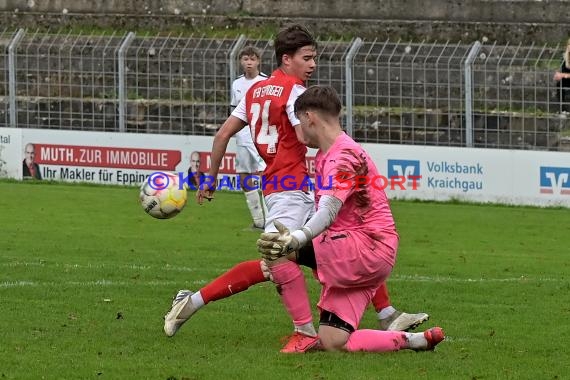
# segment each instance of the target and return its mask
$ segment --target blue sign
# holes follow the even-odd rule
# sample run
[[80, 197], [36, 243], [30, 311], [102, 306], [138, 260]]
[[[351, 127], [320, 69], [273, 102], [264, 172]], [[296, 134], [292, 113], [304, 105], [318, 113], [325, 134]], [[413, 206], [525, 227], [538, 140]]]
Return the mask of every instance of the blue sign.
[[570, 195], [570, 168], [566, 167], [540, 167], [540, 193], [545, 194], [566, 195]]
[[388, 159], [388, 166], [387, 177], [390, 178], [400, 177], [404, 177], [409, 180], [408, 185], [411, 185], [412, 181], [411, 177], [415, 177], [418, 184], [419, 184], [421, 175], [420, 168], [420, 160], [408, 160]]

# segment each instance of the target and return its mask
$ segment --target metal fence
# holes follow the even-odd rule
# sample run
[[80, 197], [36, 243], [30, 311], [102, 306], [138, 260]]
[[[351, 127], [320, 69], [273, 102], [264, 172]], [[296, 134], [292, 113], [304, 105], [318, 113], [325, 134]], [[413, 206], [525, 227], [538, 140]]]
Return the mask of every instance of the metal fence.
[[[336, 88], [345, 103], [344, 121], [348, 132], [361, 142], [545, 150], [567, 150], [570, 145], [570, 122], [557, 83], [551, 78], [562, 62], [564, 46], [501, 46], [485, 42], [453, 43], [449, 42], [363, 41], [357, 38], [349, 42], [319, 40], [318, 69], [309, 84], [329, 84]], [[254, 37], [224, 38], [168, 36], [138, 36], [133, 33], [104, 35], [46, 34], [22, 30], [12, 31], [0, 31], [0, 43], [4, 48], [4, 54], [0, 54], [0, 126], [150, 133], [212, 135], [228, 115], [230, 82], [239, 72], [237, 53], [242, 46], [252, 44], [262, 51], [262, 71], [269, 73], [276, 67], [272, 41]]]

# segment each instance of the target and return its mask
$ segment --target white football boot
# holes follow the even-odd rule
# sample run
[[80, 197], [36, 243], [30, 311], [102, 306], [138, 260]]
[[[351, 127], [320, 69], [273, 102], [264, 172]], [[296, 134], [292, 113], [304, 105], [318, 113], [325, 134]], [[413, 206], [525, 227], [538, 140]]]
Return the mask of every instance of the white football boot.
[[421, 324], [429, 319], [429, 315], [425, 313], [410, 314], [398, 311], [396, 311], [389, 316], [390, 317], [384, 319], [380, 319], [380, 329], [387, 331], [408, 331], [414, 329]]
[[164, 316], [164, 331], [167, 336], [171, 337], [175, 335], [178, 330], [198, 309], [192, 303], [191, 297], [194, 293], [188, 290], [179, 290], [175, 297], [174, 297], [170, 311]]

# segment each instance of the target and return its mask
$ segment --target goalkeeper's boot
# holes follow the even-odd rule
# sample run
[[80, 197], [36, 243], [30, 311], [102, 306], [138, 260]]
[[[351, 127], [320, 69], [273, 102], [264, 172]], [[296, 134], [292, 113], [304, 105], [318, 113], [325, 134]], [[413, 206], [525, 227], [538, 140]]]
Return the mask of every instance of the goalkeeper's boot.
[[167, 336], [171, 337], [175, 335], [178, 330], [198, 309], [192, 303], [191, 297], [193, 292], [186, 290], [180, 290], [174, 298], [172, 304], [170, 311], [164, 316], [164, 331]]
[[433, 328], [426, 330], [423, 334], [428, 343], [426, 350], [434, 350], [435, 346], [439, 343], [445, 339], [445, 334], [443, 330], [439, 327], [433, 327]]
[[436, 345], [443, 341], [445, 339], [445, 335], [443, 331], [440, 327], [434, 327], [427, 330], [422, 333], [405, 333], [409, 349], [416, 351], [433, 351]]
[[318, 336], [310, 336], [299, 332], [295, 332], [294, 334], [290, 336], [288, 341], [284, 347], [279, 351], [282, 353], [304, 353], [317, 346], [319, 342]]
[[380, 329], [387, 331], [408, 331], [414, 329], [421, 324], [429, 319], [429, 315], [425, 313], [410, 314], [401, 312], [400, 311], [396, 311], [388, 317], [384, 319], [380, 319]]
[[443, 331], [440, 327], [434, 327], [427, 330], [422, 333], [405, 333], [408, 341], [408, 348], [417, 351], [433, 351], [436, 345], [443, 341], [445, 339], [445, 335]]

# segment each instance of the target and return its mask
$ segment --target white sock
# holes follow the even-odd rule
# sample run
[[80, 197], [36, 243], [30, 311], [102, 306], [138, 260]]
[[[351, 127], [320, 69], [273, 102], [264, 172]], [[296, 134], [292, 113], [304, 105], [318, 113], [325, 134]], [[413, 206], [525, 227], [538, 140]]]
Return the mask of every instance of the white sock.
[[264, 227], [265, 223], [265, 219], [264, 217], [262, 203], [259, 194], [258, 190], [248, 191], [244, 192], [246, 199], [247, 204], [255, 226], [258, 227]]
[[269, 213], [267, 207], [263, 193], [260, 191], [259, 193], [261, 204], [263, 211], [264, 216], [265, 218], [268, 214]]
[[309, 336], [313, 337], [317, 336], [317, 333], [312, 322], [308, 322], [308, 323], [299, 326], [295, 325], [295, 331], [303, 334]]
[[405, 335], [408, 342], [408, 348], [413, 349], [426, 349], [428, 346], [428, 342], [423, 333], [407, 333], [406, 331]]
[[384, 308], [379, 312], [378, 313], [378, 319], [385, 319], [391, 316], [396, 310], [394, 307], [390, 306]]
[[205, 305], [203, 298], [200, 291], [199, 291], [191, 295], [191, 297], [192, 305], [197, 309], [198, 309]]

